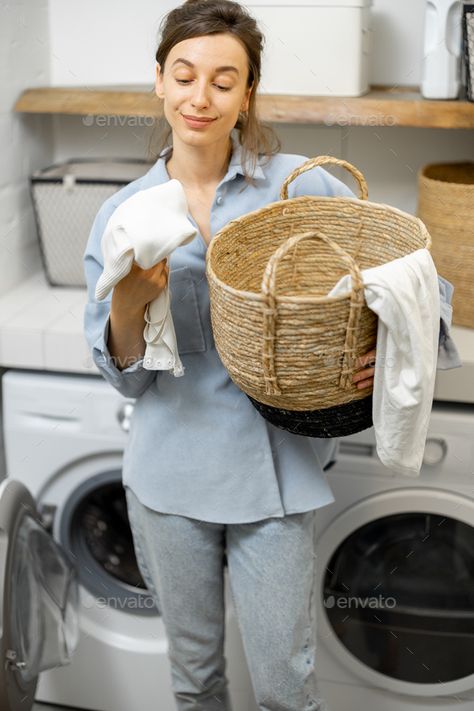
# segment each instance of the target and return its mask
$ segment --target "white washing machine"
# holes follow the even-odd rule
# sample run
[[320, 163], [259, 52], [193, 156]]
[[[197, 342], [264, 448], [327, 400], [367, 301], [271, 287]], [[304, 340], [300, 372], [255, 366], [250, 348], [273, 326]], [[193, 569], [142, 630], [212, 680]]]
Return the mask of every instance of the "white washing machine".
[[[121, 479], [122, 454], [134, 401], [124, 398], [99, 376], [68, 375], [9, 370], [3, 376], [4, 437], [7, 475], [0, 488], [0, 568], [3, 578], [0, 588], [0, 600], [5, 622], [0, 634], [1, 653], [5, 663], [0, 681], [0, 711], [29, 711], [35, 700], [97, 711], [175, 711], [167, 652], [167, 641], [162, 620], [143, 582], [136, 563]], [[257, 711], [232, 603], [225, 569], [226, 611], [226, 652], [230, 692], [235, 711]], [[51, 659], [57, 666], [48, 669]], [[59, 646], [59, 655], [51, 649]]]
[[382, 465], [376, 454], [373, 428], [342, 439], [337, 462], [327, 473], [336, 502], [317, 513], [317, 601], [318, 637], [316, 667], [322, 693], [327, 700], [330, 711], [353, 711], [357, 709], [374, 709], [378, 711], [472, 711], [474, 707], [474, 404], [434, 403], [421, 473], [417, 479], [395, 475]]

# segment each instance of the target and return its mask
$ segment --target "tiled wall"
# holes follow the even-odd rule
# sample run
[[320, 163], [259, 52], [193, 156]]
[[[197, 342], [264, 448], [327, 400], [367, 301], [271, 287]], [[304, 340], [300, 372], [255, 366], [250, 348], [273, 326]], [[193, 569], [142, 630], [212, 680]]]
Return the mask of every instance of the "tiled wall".
[[48, 11], [48, 4], [46, 0], [25, 3], [18, 0], [11, 0], [7, 3], [2, 3], [0, 10], [0, 101], [0, 144], [1, 148], [0, 177], [0, 295], [7, 292], [14, 284], [39, 268], [39, 255], [27, 179], [31, 171], [50, 162], [53, 155], [52, 131], [50, 122], [39, 116], [23, 117], [13, 113], [11, 109], [22, 90], [27, 86], [48, 85], [50, 77], [50, 53]]

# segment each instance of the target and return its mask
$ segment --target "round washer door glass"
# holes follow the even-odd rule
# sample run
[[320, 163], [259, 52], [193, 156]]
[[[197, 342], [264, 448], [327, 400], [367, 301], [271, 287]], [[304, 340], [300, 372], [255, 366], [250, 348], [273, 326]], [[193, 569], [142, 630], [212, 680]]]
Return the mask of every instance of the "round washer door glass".
[[122, 484], [122, 473], [119, 468], [98, 473], [84, 481], [69, 494], [57, 517], [57, 536], [65, 550], [69, 551], [76, 562], [80, 582], [87, 591], [109, 607], [139, 615], [152, 616], [159, 614], [154, 595], [149, 591], [136, 558], [133, 537], [130, 525], [124, 488]]
[[324, 576], [324, 605], [330, 625], [341, 643], [360, 661], [374, 670], [399, 680], [421, 684], [447, 683], [474, 674], [474, 528], [453, 518], [430, 513], [419, 512], [390, 515], [370, 522], [357, 529], [341, 543], [331, 558]]
[[20, 662], [17, 667], [18, 672], [27, 682], [37, 678], [39, 672], [68, 664], [71, 660], [79, 640], [78, 613], [78, 594], [76, 572], [61, 549], [37, 520], [26, 514], [18, 528], [11, 578], [11, 597], [13, 601], [12, 632], [13, 647]]

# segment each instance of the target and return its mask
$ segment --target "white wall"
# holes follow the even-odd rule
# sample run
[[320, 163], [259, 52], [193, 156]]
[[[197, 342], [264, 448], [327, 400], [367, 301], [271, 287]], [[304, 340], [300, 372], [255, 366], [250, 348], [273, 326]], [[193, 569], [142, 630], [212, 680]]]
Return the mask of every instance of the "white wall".
[[421, 82], [422, 71], [424, 20], [426, 0], [374, 0], [372, 8], [373, 52], [371, 64], [371, 84], [378, 84], [394, 86], [419, 86]]
[[8, 3], [1, 3], [0, 14], [0, 141], [2, 159], [0, 163], [0, 295], [4, 293], [14, 284], [39, 268], [39, 255], [28, 185], [28, 177], [31, 171], [51, 160], [53, 152], [51, 124], [40, 117], [22, 117], [11, 110], [22, 90], [28, 86], [46, 85], [49, 81], [49, 37], [47, 0], [38, 0], [27, 5], [19, 0], [12, 0]]
[[70, 85], [145, 84], [154, 82], [154, 61], [155, 47], [160, 20], [168, 11], [182, 3], [169, 0], [130, 0], [119, 3], [113, 0], [49, 0], [51, 43], [51, 82], [53, 86]]

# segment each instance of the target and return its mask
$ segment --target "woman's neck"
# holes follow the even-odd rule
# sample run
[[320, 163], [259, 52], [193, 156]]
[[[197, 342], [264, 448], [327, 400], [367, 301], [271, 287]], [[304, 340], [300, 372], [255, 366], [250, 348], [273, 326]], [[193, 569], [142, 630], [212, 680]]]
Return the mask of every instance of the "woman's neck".
[[186, 187], [198, 191], [210, 186], [215, 186], [223, 179], [227, 172], [232, 153], [232, 142], [229, 137], [229, 143], [224, 148], [217, 145], [202, 147], [185, 145], [173, 138], [173, 148], [170, 152], [171, 156], [166, 162], [166, 167], [170, 178], [177, 178]]

